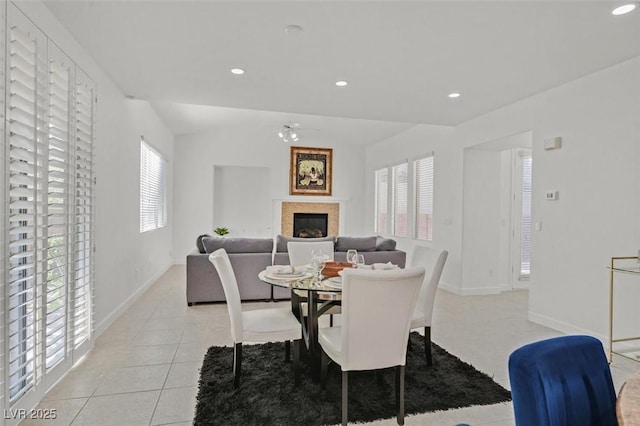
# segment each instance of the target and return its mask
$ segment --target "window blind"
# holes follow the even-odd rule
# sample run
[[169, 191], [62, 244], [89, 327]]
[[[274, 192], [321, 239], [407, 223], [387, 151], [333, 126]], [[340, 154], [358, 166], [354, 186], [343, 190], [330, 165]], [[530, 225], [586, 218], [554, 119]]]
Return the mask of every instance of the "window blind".
[[94, 177], [93, 158], [94, 136], [94, 113], [95, 85], [79, 69], [76, 73], [75, 92], [75, 210], [75, 228], [73, 304], [73, 345], [76, 350], [91, 337], [92, 329], [92, 311], [93, 307], [92, 290], [94, 279], [93, 253], [94, 241]]
[[[8, 209], [9, 202], [8, 189], [9, 168], [8, 151], [8, 136], [6, 132], [7, 125], [6, 108], [6, 101], [9, 95], [5, 90], [7, 81], [7, 57], [7, 53], [6, 7], [0, 7], [0, 51], [5, 53], [0, 54], [0, 93], [3, 93], [0, 97], [0, 187], [4, 196], [0, 213], [0, 256], [3, 260], [0, 264], [0, 275], [3, 279], [3, 291], [0, 291], [0, 326], [4, 331], [8, 320], [5, 296], [8, 290], [8, 269], [9, 265], [8, 256]], [[6, 392], [6, 363], [8, 356], [6, 351], [7, 343], [7, 333], [0, 333], [0, 345], [4, 350], [0, 351], [0, 401], [4, 401], [7, 407], [5, 396]]]
[[7, 279], [4, 303], [5, 333], [4, 387], [7, 391], [7, 406], [13, 409], [30, 409], [46, 389], [58, 380], [79, 356], [89, 348], [92, 330], [93, 249], [94, 245], [93, 216], [94, 200], [93, 155], [95, 108], [95, 84], [77, 69], [76, 65], [49, 41], [13, 4], [9, 3], [7, 8], [9, 28], [7, 35], [6, 116], [4, 122], [7, 132], [4, 148], [6, 169], [4, 175], [6, 206], [3, 218], [6, 228], [4, 247], [6, 253], [4, 267]]
[[46, 204], [43, 199], [43, 181], [45, 172], [43, 155], [46, 151], [44, 145], [45, 138], [41, 138], [38, 129], [45, 129], [44, 121], [41, 86], [39, 82], [39, 73], [47, 66], [40, 48], [42, 42], [37, 33], [24, 31], [13, 25], [9, 32], [9, 72], [7, 86], [7, 102], [9, 179], [8, 201], [8, 250], [9, 266], [7, 299], [8, 321], [7, 327], [8, 345], [8, 381], [10, 402], [18, 399], [34, 386], [36, 367], [36, 338], [38, 331], [36, 317], [38, 285], [42, 282], [42, 269], [39, 264], [42, 258], [43, 222]]
[[140, 163], [140, 232], [144, 232], [166, 226], [166, 161], [161, 157], [159, 153], [152, 148], [143, 140], [141, 140]]
[[375, 231], [380, 234], [387, 234], [387, 227], [388, 195], [388, 168], [384, 168], [375, 171], [375, 219], [374, 223]]
[[421, 240], [432, 241], [433, 237], [433, 220], [434, 166], [434, 160], [432, 155], [415, 161], [414, 166], [416, 201], [415, 206], [416, 210], [415, 217], [415, 238]]
[[531, 223], [532, 201], [532, 158], [530, 154], [524, 154], [522, 158], [522, 211], [521, 234], [521, 254], [520, 277], [523, 278], [529, 277], [531, 266]]
[[403, 163], [392, 167], [392, 209], [393, 227], [392, 231], [394, 236], [404, 237], [408, 237], [408, 219], [407, 215], [408, 209], [408, 163]]
[[64, 359], [67, 351], [67, 282], [69, 282], [69, 265], [72, 254], [70, 238], [73, 234], [72, 221], [70, 217], [70, 196], [72, 192], [70, 164], [71, 160], [70, 147], [70, 99], [71, 69], [69, 60], [50, 59], [49, 74], [48, 176], [47, 237], [45, 307], [46, 318], [45, 333], [45, 368], [51, 369]]

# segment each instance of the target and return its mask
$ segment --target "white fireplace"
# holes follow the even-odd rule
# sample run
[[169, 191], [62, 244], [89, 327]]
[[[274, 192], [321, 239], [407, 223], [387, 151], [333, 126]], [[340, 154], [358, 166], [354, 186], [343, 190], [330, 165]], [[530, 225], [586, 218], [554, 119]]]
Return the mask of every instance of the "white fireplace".
[[275, 233], [290, 236], [294, 236], [294, 214], [301, 213], [310, 215], [323, 214], [327, 214], [327, 234], [331, 236], [339, 236], [343, 231], [343, 226], [346, 208], [346, 204], [345, 200], [309, 201], [304, 201], [295, 199], [289, 200], [274, 200], [274, 227]]

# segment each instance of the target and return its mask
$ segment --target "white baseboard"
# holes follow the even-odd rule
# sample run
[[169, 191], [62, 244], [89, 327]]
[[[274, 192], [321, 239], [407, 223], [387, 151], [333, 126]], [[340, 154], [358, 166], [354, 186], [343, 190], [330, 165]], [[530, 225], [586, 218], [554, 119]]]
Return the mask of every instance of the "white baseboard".
[[459, 287], [453, 286], [441, 280], [439, 283], [439, 288], [443, 289], [451, 293], [461, 295]]
[[528, 315], [528, 319], [533, 322], [563, 333], [573, 335], [577, 334], [582, 335], [589, 335], [597, 338], [605, 345], [608, 341], [608, 337], [599, 333], [596, 333], [591, 330], [588, 330], [563, 321], [558, 320], [544, 315], [529, 311]]
[[157, 273], [149, 279], [126, 299], [123, 303], [114, 310], [102, 321], [95, 327], [94, 332], [95, 338], [99, 337], [103, 332], [134, 303], [151, 285], [173, 265], [173, 262], [164, 267]]
[[174, 258], [173, 260], [173, 264], [176, 265], [186, 265], [186, 257], [181, 257], [183, 258]]
[[465, 288], [461, 289], [461, 295], [479, 295], [500, 294], [501, 290], [500, 286], [494, 286], [492, 287], [483, 287], [469, 288]]
[[454, 286], [440, 280], [439, 287], [452, 293], [464, 296], [467, 295], [478, 295], [497, 294], [501, 293], [502, 290], [500, 286], [488, 287], [462, 288]]
[[530, 281], [528, 280], [521, 280], [523, 281], [518, 281], [513, 285], [513, 289], [516, 290], [528, 290], [530, 287]]
[[530, 287], [528, 282], [526, 283], [519, 282], [512, 285], [507, 283], [504, 283], [500, 285], [501, 291], [505, 292], [508, 291], [512, 291], [529, 290]]

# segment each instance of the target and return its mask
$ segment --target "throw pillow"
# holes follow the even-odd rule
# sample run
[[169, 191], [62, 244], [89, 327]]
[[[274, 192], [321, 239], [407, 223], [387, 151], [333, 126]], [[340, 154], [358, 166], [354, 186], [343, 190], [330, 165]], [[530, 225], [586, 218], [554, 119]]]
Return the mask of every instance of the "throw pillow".
[[377, 237], [374, 236], [370, 237], [338, 237], [336, 243], [336, 252], [345, 252], [350, 249], [354, 249], [360, 252], [372, 251], [376, 251], [376, 243]]
[[199, 252], [200, 253], [206, 253], [205, 247], [204, 246], [202, 242], [202, 239], [205, 237], [211, 237], [211, 235], [209, 234], [204, 234], [199, 236], [198, 236], [196, 241], [196, 245]]
[[396, 248], [396, 242], [395, 240], [378, 236], [376, 242], [376, 251], [394, 251]]

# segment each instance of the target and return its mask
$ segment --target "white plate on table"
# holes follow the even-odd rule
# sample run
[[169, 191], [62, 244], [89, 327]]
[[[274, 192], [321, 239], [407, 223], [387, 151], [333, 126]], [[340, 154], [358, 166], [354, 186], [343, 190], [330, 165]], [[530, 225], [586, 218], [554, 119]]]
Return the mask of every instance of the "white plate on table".
[[275, 280], [284, 281], [296, 281], [311, 277], [313, 274], [306, 272], [299, 272], [301, 273], [295, 272], [297, 273], [287, 273], [289, 274], [281, 273], [266, 273], [265, 276], [266, 278]]
[[295, 278], [304, 276], [307, 273], [303, 271], [296, 271], [294, 272], [275, 272], [272, 274], [276, 277], [283, 278]]
[[337, 288], [341, 288], [342, 286], [342, 278], [340, 277], [331, 277], [326, 280], [325, 279], [324, 285], [328, 287]]

